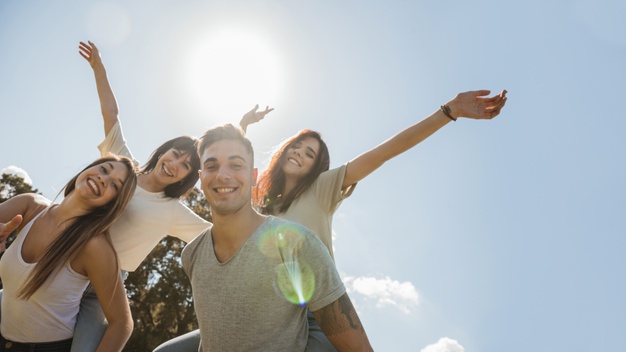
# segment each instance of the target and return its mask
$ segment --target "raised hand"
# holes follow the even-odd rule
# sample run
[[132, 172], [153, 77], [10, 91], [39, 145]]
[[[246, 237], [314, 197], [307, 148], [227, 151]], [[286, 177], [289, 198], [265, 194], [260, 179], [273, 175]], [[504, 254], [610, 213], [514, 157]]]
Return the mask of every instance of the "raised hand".
[[452, 117], [463, 117], [475, 119], [491, 119], [497, 116], [506, 102], [506, 90], [504, 90], [499, 94], [492, 97], [484, 97], [491, 93], [489, 90], [478, 90], [460, 93], [452, 100], [447, 104], [451, 111]]
[[0, 252], [4, 252], [5, 249], [6, 239], [21, 223], [23, 219], [21, 215], [16, 215], [12, 220], [7, 223], [0, 223]]
[[79, 54], [89, 62], [92, 67], [97, 64], [102, 63], [99, 51], [95, 44], [89, 41], [88, 40], [88, 44], [81, 41], [79, 44]]
[[240, 122], [240, 125], [245, 132], [248, 125], [255, 123], [261, 120], [269, 113], [275, 109], [273, 108], [270, 109], [267, 105], [264, 111], [258, 111], [259, 106], [257, 103], [254, 108], [245, 114], [243, 116]]

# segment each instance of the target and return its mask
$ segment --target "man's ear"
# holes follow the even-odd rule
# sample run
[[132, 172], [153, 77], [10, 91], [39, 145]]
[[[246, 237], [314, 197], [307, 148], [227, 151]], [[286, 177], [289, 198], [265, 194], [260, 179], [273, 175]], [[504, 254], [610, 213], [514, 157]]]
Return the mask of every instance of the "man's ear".
[[258, 168], [254, 168], [252, 174], [252, 186], [256, 186], [258, 174]]

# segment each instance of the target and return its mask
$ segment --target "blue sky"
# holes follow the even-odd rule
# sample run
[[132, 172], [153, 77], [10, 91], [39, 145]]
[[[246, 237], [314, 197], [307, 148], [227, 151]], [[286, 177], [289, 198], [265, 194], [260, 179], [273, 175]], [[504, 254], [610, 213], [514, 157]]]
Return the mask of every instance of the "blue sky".
[[91, 40], [99, 46], [118, 100], [126, 137], [136, 157], [143, 161], [162, 141], [183, 134], [198, 136], [215, 124], [235, 122], [256, 103], [277, 108], [263, 122], [248, 129], [261, 170], [274, 145], [303, 128], [320, 130], [330, 147], [332, 166], [339, 166], [432, 112], [459, 92], [476, 89], [509, 90], [509, 100], [501, 115], [493, 121], [459, 120], [370, 175], [341, 206], [334, 221], [336, 259], [374, 347], [380, 351], [574, 351], [620, 350], [626, 319], [623, 251], [626, 247], [624, 161], [626, 121], [623, 106], [626, 76], [626, 3], [617, 0], [529, 1], [314, 1], [27, 1], [0, 1], [0, 112], [3, 136], [0, 140], [0, 169], [13, 165], [25, 169], [37, 188], [51, 199], [74, 173], [99, 155], [95, 146], [104, 138], [92, 71], [78, 53], [78, 41]]

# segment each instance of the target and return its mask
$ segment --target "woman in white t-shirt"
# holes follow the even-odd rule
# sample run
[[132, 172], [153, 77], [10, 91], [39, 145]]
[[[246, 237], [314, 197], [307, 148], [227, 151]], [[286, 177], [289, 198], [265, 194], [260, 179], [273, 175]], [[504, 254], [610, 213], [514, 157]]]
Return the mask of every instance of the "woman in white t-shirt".
[[[133, 272], [152, 250], [167, 234], [189, 242], [211, 225], [179, 201], [197, 182], [200, 163], [196, 148], [197, 141], [194, 137], [182, 136], [165, 142], [153, 152], [148, 162], [139, 170], [137, 189], [126, 210], [110, 230], [113, 245], [120, 259], [121, 269], [127, 272]], [[126, 143], [118, 114], [118, 106], [97, 47], [91, 42], [79, 42], [79, 54], [88, 61], [94, 73], [104, 123], [105, 139], [98, 147], [103, 156], [111, 153], [129, 157], [138, 165]], [[93, 351], [106, 325], [94, 295], [86, 294], [78, 321], [72, 351], [77, 352]], [[268, 108], [259, 112], [256, 107], [244, 116], [244, 121], [257, 121], [273, 110]]]
[[39, 194], [20, 194], [0, 204], [0, 249], [4, 252], [4, 242], [7, 235], [15, 229], [19, 231], [14, 241], [0, 259], [0, 275], [3, 284], [0, 332], [0, 351], [70, 351], [82, 294], [90, 282], [101, 301], [105, 317], [110, 322], [102, 338], [97, 341], [98, 351], [121, 351], [132, 332], [133, 323], [116, 255], [108, 235], [111, 224], [119, 217], [132, 197], [136, 184], [136, 177], [133, 164], [127, 157], [109, 157], [96, 160], [68, 182], [65, 187], [64, 198], [59, 204], [54, 204]]
[[[111, 228], [110, 232], [113, 245], [119, 257], [121, 269], [127, 272], [134, 271], [166, 234], [174, 236], [188, 242], [211, 225], [180, 202], [180, 198], [197, 183], [200, 164], [196, 149], [197, 139], [185, 135], [165, 142], [153, 152], [147, 163], [140, 168], [137, 178], [137, 188], [126, 210]], [[98, 147], [103, 156], [111, 153], [130, 157], [136, 165], [140, 164], [133, 156], [126, 143], [118, 116], [118, 105], [108, 81], [107, 75], [97, 47], [92, 42], [84, 43], [79, 44], [80, 55], [88, 61], [94, 73], [104, 124], [105, 139]], [[92, 292], [88, 291], [84, 297], [77, 325], [72, 351], [80, 352], [93, 351], [101, 337], [106, 325], [101, 308]]]

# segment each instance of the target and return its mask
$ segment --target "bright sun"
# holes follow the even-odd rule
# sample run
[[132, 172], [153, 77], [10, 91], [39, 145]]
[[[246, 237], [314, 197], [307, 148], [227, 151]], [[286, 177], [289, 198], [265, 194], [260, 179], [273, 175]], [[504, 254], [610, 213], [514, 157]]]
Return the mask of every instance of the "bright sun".
[[189, 46], [190, 50], [186, 52], [183, 64], [183, 75], [186, 94], [184, 96], [191, 108], [198, 114], [220, 119], [224, 122], [233, 122], [258, 103], [263, 109], [265, 105], [277, 105], [280, 97], [282, 82], [281, 68], [275, 50], [269, 45], [267, 40], [253, 33], [237, 30], [223, 29], [198, 38]]

